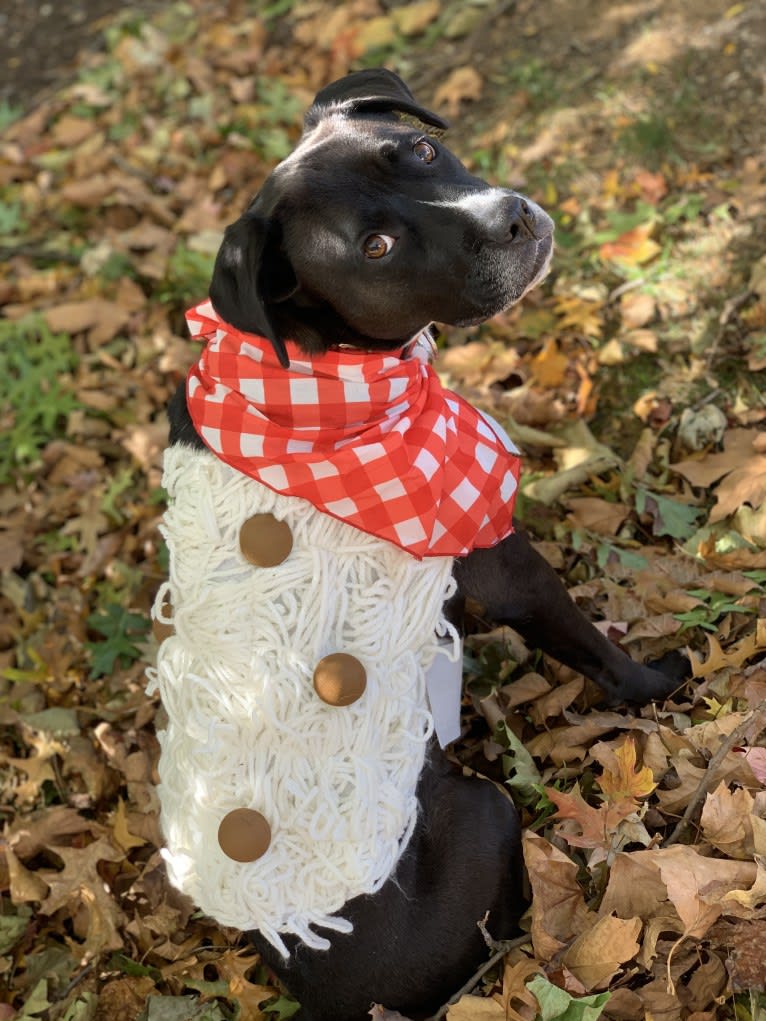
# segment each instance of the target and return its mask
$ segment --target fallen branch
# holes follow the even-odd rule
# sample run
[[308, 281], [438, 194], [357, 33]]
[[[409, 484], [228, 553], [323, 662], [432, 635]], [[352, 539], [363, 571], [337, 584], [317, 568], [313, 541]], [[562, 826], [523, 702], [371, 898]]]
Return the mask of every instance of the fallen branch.
[[688, 804], [681, 818], [668, 839], [662, 845], [666, 847], [671, 845], [678, 841], [688, 826], [692, 816], [701, 802], [707, 794], [715, 781], [717, 769], [728, 753], [742, 741], [750, 730], [755, 726], [754, 732], [751, 738], [759, 735], [766, 726], [766, 700], [763, 700], [721, 744], [709, 762], [704, 776], [697, 789]]
[[531, 943], [531, 935], [527, 934], [514, 940], [500, 941], [494, 944], [497, 948], [493, 954], [455, 994], [427, 1021], [440, 1021], [445, 1018], [450, 1007], [459, 1001], [462, 996], [468, 994], [478, 983], [485, 974], [509, 952], [518, 947]]

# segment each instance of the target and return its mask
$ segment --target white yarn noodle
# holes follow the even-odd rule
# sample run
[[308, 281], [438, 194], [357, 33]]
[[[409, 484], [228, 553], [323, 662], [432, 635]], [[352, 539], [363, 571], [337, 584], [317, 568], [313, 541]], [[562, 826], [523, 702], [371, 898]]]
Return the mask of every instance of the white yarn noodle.
[[[169, 719], [162, 734], [159, 797], [170, 881], [220, 924], [259, 931], [286, 956], [280, 933], [293, 933], [312, 948], [327, 949], [329, 941], [311, 930], [312, 925], [347, 933], [351, 924], [337, 914], [348, 899], [377, 891], [392, 874], [417, 820], [416, 786], [433, 726], [423, 676], [439, 649], [438, 636], [451, 638], [453, 658], [459, 654], [458, 636], [442, 615], [443, 602], [454, 590], [451, 557], [416, 559], [397, 547], [320, 513], [305, 500], [282, 496], [227, 466], [208, 452], [176, 446], [166, 450], [164, 480], [170, 503], [161, 529], [170, 551], [170, 576], [157, 595], [153, 616], [174, 626], [174, 633], [161, 643], [155, 669], [148, 671], [151, 691], [158, 689]], [[326, 705], [315, 694], [311, 677], [318, 660], [333, 652], [348, 652], [364, 664], [368, 684], [362, 699], [342, 709]], [[290, 526], [294, 546], [287, 560], [273, 569], [250, 566], [238, 549], [241, 523], [256, 513], [270, 513]], [[268, 851], [254, 863], [239, 863], [228, 858], [218, 846], [217, 829], [227, 812], [246, 806], [264, 814], [273, 832]]]

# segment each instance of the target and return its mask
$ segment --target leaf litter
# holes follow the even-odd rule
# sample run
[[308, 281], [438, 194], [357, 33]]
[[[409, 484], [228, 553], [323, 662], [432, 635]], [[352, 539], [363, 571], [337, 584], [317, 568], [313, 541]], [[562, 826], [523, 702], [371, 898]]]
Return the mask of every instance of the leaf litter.
[[[572, 4], [554, 14], [539, 5], [385, 4], [356, 0], [340, 9], [321, 0], [220, 13], [197, 1], [110, 23], [104, 53], [83, 55], [75, 78], [9, 119], [0, 139], [0, 392], [1, 398], [0, 803], [4, 816], [0, 961], [6, 982], [0, 1018], [287, 1019], [296, 1009], [240, 934], [213, 926], [168, 885], [159, 855], [156, 780], [158, 707], [144, 695], [143, 665], [154, 653], [147, 612], [167, 565], [157, 530], [165, 404], [196, 354], [183, 329], [182, 310], [204, 294], [221, 232], [299, 137], [301, 115], [317, 88], [356, 65], [384, 62], [401, 70], [420, 98], [460, 122], [454, 145], [476, 173], [525, 190], [557, 216], [558, 252], [553, 276], [522, 304], [478, 329], [443, 329], [438, 367], [445, 380], [503, 421], [526, 454], [520, 511], [578, 603], [605, 633], [641, 660], [685, 649], [694, 679], [665, 704], [636, 711], [605, 709], [592, 685], [470, 610], [462, 736], [452, 750], [456, 761], [507, 786], [522, 812], [531, 898], [520, 944], [487, 950], [494, 962], [442, 1017], [469, 1018], [754, 1018], [763, 1009], [766, 882], [766, 488], [766, 292], [763, 245], [766, 193], [763, 139], [746, 111], [753, 83], [748, 56], [766, 27], [752, 5], [667, 5], [642, 27], [608, 4], [585, 25]], [[728, 96], [713, 112], [704, 96]], [[610, 86], [594, 99], [593, 76]], [[371, 1017], [398, 1017], [379, 1004]]]

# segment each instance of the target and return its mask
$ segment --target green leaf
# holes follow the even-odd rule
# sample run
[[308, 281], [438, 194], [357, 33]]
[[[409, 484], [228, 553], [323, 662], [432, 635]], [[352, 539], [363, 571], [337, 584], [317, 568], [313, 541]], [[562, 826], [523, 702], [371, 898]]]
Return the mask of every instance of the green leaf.
[[655, 536], [668, 536], [681, 540], [687, 539], [694, 533], [697, 520], [703, 512], [703, 508], [698, 508], [651, 492], [639, 486], [636, 491], [636, 508], [639, 514], [648, 514], [652, 519], [652, 531]]
[[9, 481], [14, 467], [27, 465], [35, 460], [41, 448], [60, 431], [63, 417], [80, 405], [72, 393], [71, 374], [79, 361], [67, 334], [53, 334], [40, 317], [29, 316], [21, 320], [0, 322], [0, 405], [4, 410], [4, 424], [0, 436], [0, 483]]
[[17, 1021], [31, 1021], [31, 1019], [37, 1019], [48, 1010], [51, 1005], [48, 999], [48, 985], [46, 979], [40, 979], [33, 988], [30, 994], [24, 1004], [21, 1015], [17, 1019]]
[[268, 1013], [273, 1015], [276, 1021], [286, 1021], [297, 1013], [301, 1006], [297, 1001], [285, 995], [281, 995], [276, 999], [261, 1008]]
[[98, 997], [96, 993], [87, 991], [78, 996], [69, 1006], [62, 1017], [62, 1021], [91, 1021], [96, 1015], [98, 1004]]
[[596, 1021], [610, 997], [610, 993], [606, 992], [579, 998], [575, 998], [565, 991], [554, 985], [540, 974], [527, 983], [527, 987], [537, 999], [540, 1007], [539, 1021]]
[[111, 673], [116, 665], [124, 667], [141, 657], [141, 651], [135, 642], [145, 636], [149, 629], [149, 622], [143, 615], [132, 613], [124, 607], [112, 603], [106, 608], [88, 616], [88, 624], [91, 628], [104, 636], [104, 642], [86, 642], [85, 646], [91, 651], [91, 677], [95, 678]]
[[4, 954], [11, 949], [24, 933], [28, 925], [29, 911], [26, 916], [22, 915], [0, 915], [0, 954]]
[[197, 997], [152, 995], [148, 997], [144, 1010], [139, 1016], [138, 1021], [227, 1021], [227, 1017], [218, 1003], [201, 1002]]
[[520, 740], [508, 726], [505, 721], [501, 721], [496, 727], [495, 736], [499, 743], [509, 750], [502, 758], [504, 773], [508, 778], [505, 784], [519, 792], [527, 803], [538, 797], [538, 788], [542, 783], [542, 777], [531, 755]]
[[596, 557], [599, 568], [605, 569], [610, 559], [615, 559], [624, 567], [628, 569], [637, 571], [647, 567], [648, 562], [644, 556], [640, 554], [630, 550], [623, 549], [610, 543], [603, 542], [598, 545], [596, 552]]
[[160, 970], [154, 967], [142, 964], [133, 960], [122, 953], [114, 953], [110, 959], [108, 966], [110, 970], [118, 970], [129, 976], [138, 977], [150, 977], [156, 981], [162, 979], [162, 974]]

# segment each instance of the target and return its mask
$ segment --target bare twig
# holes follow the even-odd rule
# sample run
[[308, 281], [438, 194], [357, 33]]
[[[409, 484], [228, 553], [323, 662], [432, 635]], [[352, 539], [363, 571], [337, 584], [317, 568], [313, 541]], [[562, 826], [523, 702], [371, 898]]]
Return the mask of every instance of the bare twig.
[[693, 796], [690, 800], [681, 818], [668, 839], [663, 843], [664, 847], [670, 846], [679, 840], [686, 829], [695, 811], [714, 783], [717, 769], [730, 751], [743, 740], [748, 732], [755, 727], [754, 734], [759, 734], [766, 726], [766, 699], [760, 703], [722, 743], [709, 762], [704, 776]]
[[460, 998], [476, 986], [483, 976], [509, 952], [513, 949], [531, 943], [531, 935], [528, 934], [513, 940], [499, 942], [495, 944], [497, 948], [495, 952], [453, 996], [450, 1000], [441, 1007], [428, 1021], [440, 1021], [446, 1016], [450, 1006], [458, 1002]]

